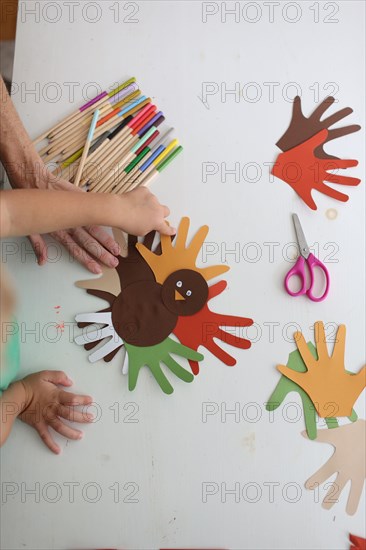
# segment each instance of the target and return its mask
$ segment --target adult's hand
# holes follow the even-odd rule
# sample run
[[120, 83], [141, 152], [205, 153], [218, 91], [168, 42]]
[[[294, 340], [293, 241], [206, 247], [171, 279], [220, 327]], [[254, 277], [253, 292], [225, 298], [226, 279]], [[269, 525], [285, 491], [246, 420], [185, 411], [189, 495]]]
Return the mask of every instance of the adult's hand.
[[[77, 228], [53, 232], [50, 234], [53, 238], [64, 246], [70, 255], [78, 261], [94, 274], [98, 274], [102, 273], [101, 264], [111, 267], [116, 267], [118, 264], [117, 256], [121, 253], [120, 248], [118, 244], [109, 233], [99, 226], [87, 226]], [[79, 192], [84, 192], [83, 190], [64, 180], [48, 174], [45, 179], [42, 185], [37, 187], [55, 190], [61, 190]], [[44, 265], [47, 261], [47, 245], [42, 235], [30, 235], [29, 238], [36, 255], [37, 259], [39, 265]]]

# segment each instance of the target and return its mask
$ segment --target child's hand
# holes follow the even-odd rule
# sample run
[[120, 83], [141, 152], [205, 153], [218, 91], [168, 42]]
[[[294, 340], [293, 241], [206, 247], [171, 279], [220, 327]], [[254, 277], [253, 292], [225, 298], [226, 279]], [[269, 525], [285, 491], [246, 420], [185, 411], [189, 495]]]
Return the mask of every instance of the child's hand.
[[121, 228], [128, 233], [137, 236], [143, 236], [153, 230], [155, 230], [165, 235], [175, 235], [176, 229], [169, 226], [165, 219], [170, 213], [168, 207], [160, 204], [155, 196], [144, 186], [120, 196], [124, 202], [126, 211], [121, 217]]
[[49, 426], [68, 439], [81, 439], [83, 433], [76, 429], [72, 428], [63, 422], [61, 418], [80, 423], [92, 422], [94, 416], [74, 409], [74, 407], [80, 405], [87, 405], [93, 402], [91, 396], [77, 395], [60, 389], [57, 385], [67, 386], [71, 386], [72, 382], [63, 371], [42, 371], [29, 375], [19, 382], [24, 386], [25, 396], [25, 406], [19, 418], [37, 430], [41, 438], [47, 447], [56, 454], [60, 453], [60, 448], [53, 439], [49, 431]]

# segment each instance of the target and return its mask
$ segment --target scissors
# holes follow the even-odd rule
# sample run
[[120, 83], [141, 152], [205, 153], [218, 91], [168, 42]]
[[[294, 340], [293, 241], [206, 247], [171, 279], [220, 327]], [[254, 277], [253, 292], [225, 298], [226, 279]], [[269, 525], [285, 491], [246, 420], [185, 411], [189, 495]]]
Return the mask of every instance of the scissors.
[[[310, 252], [308, 245], [297, 214], [293, 214], [292, 216], [300, 252], [300, 256], [292, 269], [290, 269], [285, 278], [284, 282], [285, 288], [288, 294], [294, 297], [306, 294], [311, 301], [318, 302], [324, 300], [328, 295], [330, 283], [329, 273], [325, 265]], [[314, 296], [312, 292], [315, 280], [314, 273], [314, 269], [316, 267], [321, 269], [325, 277], [325, 289], [323, 294], [319, 297]], [[301, 283], [301, 288], [296, 292], [291, 292], [289, 285], [289, 280], [294, 276], [299, 276]], [[310, 277], [310, 285], [307, 289], [305, 274], [305, 262], [307, 265]]]

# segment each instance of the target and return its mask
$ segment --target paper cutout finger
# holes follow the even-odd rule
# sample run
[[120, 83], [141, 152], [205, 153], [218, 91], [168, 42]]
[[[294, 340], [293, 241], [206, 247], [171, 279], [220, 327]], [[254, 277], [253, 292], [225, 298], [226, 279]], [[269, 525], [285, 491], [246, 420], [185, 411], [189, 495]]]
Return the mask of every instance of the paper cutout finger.
[[[79, 328], [85, 328], [94, 324], [102, 324], [106, 325], [110, 324], [111, 314], [111, 308], [107, 308], [95, 313], [90, 313], [77, 315], [75, 319]], [[84, 343], [81, 338], [77, 343], [83, 344], [85, 349], [89, 351], [98, 346], [103, 340], [101, 328], [97, 330], [92, 339], [91, 332], [88, 332]], [[107, 352], [108, 348], [105, 348], [103, 358], [105, 362], [110, 362], [115, 356], [121, 348], [123, 343], [121, 343], [121, 346], [112, 347], [111, 351]], [[89, 291], [92, 294], [100, 291]]]
[[[228, 315], [222, 315], [211, 311], [206, 303], [201, 310], [191, 316], [179, 317], [173, 332], [182, 343], [192, 349], [197, 350], [199, 346], [203, 346], [220, 360], [228, 366], [232, 366], [236, 364], [236, 360], [215, 343], [215, 339], [218, 339], [237, 348], [247, 349], [251, 346], [251, 342], [244, 338], [226, 332], [220, 327], [246, 327], [253, 324], [253, 320], [246, 318]], [[226, 281], [221, 281], [208, 288], [208, 302], [223, 292], [227, 285]], [[195, 375], [199, 372], [198, 361], [189, 360], [192, 371]]]
[[168, 367], [177, 377], [186, 382], [192, 382], [194, 377], [190, 372], [186, 370], [171, 357], [172, 354], [191, 360], [199, 361], [203, 360], [203, 355], [177, 342], [170, 338], [168, 338], [157, 345], [149, 347], [136, 347], [126, 343], [126, 350], [128, 355], [129, 367], [129, 389], [133, 390], [136, 386], [140, 370], [143, 366], [147, 366], [151, 371], [164, 393], [169, 394], [173, 393], [173, 388], [164, 373], [160, 365], [162, 363]]
[[297, 347], [307, 368], [307, 372], [297, 372], [286, 366], [280, 365], [276, 367], [282, 374], [297, 384], [308, 394], [315, 406], [319, 416], [325, 418], [331, 416], [351, 416], [353, 404], [366, 386], [366, 365], [358, 373], [354, 374], [345, 370], [344, 361], [346, 328], [343, 324], [339, 326], [332, 356], [328, 354], [323, 323], [318, 322], [314, 325], [318, 359], [314, 358], [307, 346], [303, 335], [298, 331], [294, 336]]
[[[266, 411], [274, 411], [281, 405], [289, 393], [294, 392], [299, 393], [302, 403], [306, 430], [308, 438], [312, 440], [316, 438], [317, 434], [317, 414], [313, 403], [307, 393], [297, 383], [282, 375], [266, 406]], [[296, 350], [289, 354], [287, 367], [296, 372], [306, 372], [306, 366], [298, 350]], [[338, 427], [338, 420], [334, 417], [324, 418], [329, 429]], [[308, 341], [307, 346], [312, 356], [318, 360], [316, 349], [312, 343]], [[353, 422], [357, 420], [357, 413], [353, 410], [349, 420]]]
[[[324, 119], [320, 120], [324, 114], [334, 102], [335, 98], [330, 96], [324, 99], [313, 112], [309, 117], [305, 117], [302, 111], [301, 99], [298, 95], [294, 100], [293, 105], [292, 118], [289, 127], [276, 144], [283, 152], [287, 151], [297, 146], [306, 141], [322, 130], [327, 129], [351, 114], [354, 111], [350, 108], [344, 108], [338, 111]], [[337, 157], [327, 154], [323, 148], [324, 144], [329, 141], [349, 134], [358, 131], [361, 127], [355, 124], [335, 129], [329, 130], [325, 141], [317, 146], [314, 151], [314, 157], [324, 159], [336, 159]]]
[[221, 265], [212, 266], [201, 268], [196, 266], [196, 261], [204, 241], [208, 233], [208, 226], [202, 226], [192, 239], [190, 244], [186, 246], [190, 221], [188, 217], [183, 217], [180, 223], [173, 243], [169, 236], [161, 235], [161, 242], [162, 252], [159, 256], [147, 248], [144, 244], [140, 243], [136, 245], [137, 249], [151, 268], [154, 273], [157, 282], [161, 284], [174, 272], [184, 269], [196, 271], [207, 281], [229, 270], [229, 266]]
[[351, 534], [349, 534], [350, 544], [351, 542], [350, 550], [366, 550], [366, 539], [362, 538], [362, 537]]
[[[75, 284], [78, 288], [82, 288], [86, 290], [93, 289], [104, 291], [107, 291], [116, 296], [120, 291], [120, 284], [117, 272], [114, 268], [108, 268], [104, 265], [102, 268], [102, 275], [97, 278], [82, 280], [76, 282]], [[119, 245], [122, 253], [127, 253], [127, 245], [122, 231], [117, 229], [113, 229], [113, 237]]]
[[288, 184], [311, 209], [316, 210], [317, 206], [312, 196], [312, 191], [315, 190], [330, 197], [340, 201], [345, 202], [349, 199], [348, 195], [341, 193], [324, 183], [327, 182], [349, 186], [357, 186], [361, 180], [357, 178], [335, 174], [329, 171], [348, 168], [359, 165], [357, 160], [335, 160], [316, 159], [314, 151], [316, 147], [324, 143], [328, 134], [327, 130], [323, 130], [309, 140], [278, 156], [272, 170], [272, 174]]
[[[323, 508], [330, 509], [336, 503], [346, 484], [351, 480], [351, 485], [346, 510], [347, 514], [354, 515], [357, 510], [364, 486], [366, 470], [365, 444], [366, 424], [365, 420], [360, 419], [354, 423], [345, 425], [332, 430], [322, 430], [318, 431], [317, 442], [322, 442], [331, 444], [334, 448], [334, 452], [330, 459], [316, 472], [306, 481], [305, 487], [310, 490], [318, 489], [323, 483], [337, 472], [336, 480], [331, 484], [322, 504]], [[306, 432], [302, 433], [306, 438]]]
[[89, 361], [93, 363], [108, 356], [112, 352], [119, 349], [123, 346], [124, 342], [115, 332], [112, 321], [111, 312], [107, 313], [81, 314], [76, 316], [76, 320], [80, 322], [95, 324], [103, 324], [107, 326], [101, 328], [97, 328], [92, 331], [85, 332], [75, 338], [75, 343], [79, 345], [83, 345], [91, 343], [98, 343], [105, 340], [102, 346], [89, 355]]
[[[121, 231], [117, 230], [113, 230], [114, 237], [119, 243], [124, 255], [118, 256], [119, 263], [116, 268], [109, 268], [103, 267], [103, 272], [101, 277], [94, 279], [90, 279], [76, 282], [76, 286], [86, 289], [91, 294], [90, 290], [97, 290], [105, 293], [105, 300], [108, 292], [114, 296], [118, 295], [123, 288], [134, 282], [141, 280], [155, 280], [153, 273], [136, 249], [137, 238], [129, 235], [127, 245]], [[156, 232], [153, 231], [144, 238], [144, 243], [147, 249], [151, 249]], [[99, 293], [98, 297], [102, 297]]]

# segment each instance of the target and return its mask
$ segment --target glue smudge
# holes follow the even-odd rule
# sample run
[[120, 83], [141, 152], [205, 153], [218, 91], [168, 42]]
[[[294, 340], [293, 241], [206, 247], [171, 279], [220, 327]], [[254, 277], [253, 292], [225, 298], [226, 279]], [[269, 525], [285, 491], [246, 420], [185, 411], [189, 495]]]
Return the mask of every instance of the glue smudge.
[[253, 432], [251, 433], [250, 433], [248, 437], [244, 437], [243, 440], [243, 444], [247, 449], [250, 453], [254, 453], [256, 449], [256, 440], [255, 433]]
[[335, 220], [337, 218], [338, 214], [337, 210], [333, 208], [329, 208], [331, 209], [327, 209], [325, 215], [326, 213], [326, 217], [330, 220]]

